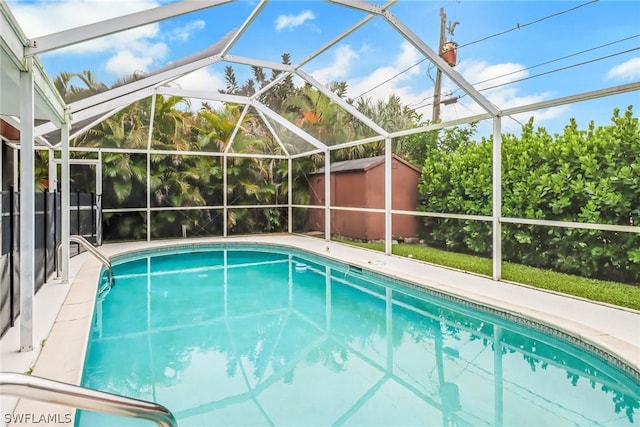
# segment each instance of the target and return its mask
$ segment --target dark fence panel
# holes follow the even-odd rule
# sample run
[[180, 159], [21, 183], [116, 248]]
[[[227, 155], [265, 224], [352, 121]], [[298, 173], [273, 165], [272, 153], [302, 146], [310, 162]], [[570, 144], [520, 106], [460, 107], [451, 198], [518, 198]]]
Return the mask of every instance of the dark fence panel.
[[45, 216], [45, 235], [46, 243], [45, 241], [46, 254], [45, 258], [46, 266], [46, 277], [49, 277], [56, 271], [57, 255], [56, 251], [57, 245], [61, 240], [58, 224], [60, 221], [60, 194], [56, 192], [54, 193], [47, 193], [47, 213]]
[[[0, 338], [12, 326], [19, 314], [20, 306], [20, 287], [19, 280], [20, 276], [19, 229], [20, 224], [19, 205], [19, 194], [12, 189], [1, 193], [2, 201], [2, 208], [0, 226], [1, 233], [0, 254]], [[35, 194], [35, 219], [34, 288], [36, 293], [56, 270], [57, 256], [56, 249], [61, 239], [61, 216], [60, 193], [41, 192]], [[95, 214], [88, 213], [90, 217]]]
[[[9, 275], [10, 273], [10, 268], [9, 255], [4, 253], [0, 257], [0, 281], [3, 285], [0, 288], [0, 334], [2, 334], [11, 326], [12, 318], [11, 299], [10, 294], [11, 290], [10, 286], [4, 286], [5, 283], [9, 283], [10, 279]], [[3, 241], [5, 236], [3, 232]]]
[[13, 325], [15, 320], [19, 313], [19, 301], [20, 297], [18, 279], [19, 253], [18, 255], [19, 235], [19, 216], [17, 211], [18, 201], [18, 194], [13, 192], [13, 187], [8, 191], [1, 192], [2, 202], [2, 209], [0, 219], [1, 238], [0, 269], [0, 337]]
[[45, 224], [46, 220], [45, 215], [45, 205], [46, 195], [42, 193], [35, 193], [35, 230], [34, 269], [34, 281], [35, 293], [43, 286], [46, 281], [45, 272], [46, 257], [45, 248], [45, 237], [46, 231]]

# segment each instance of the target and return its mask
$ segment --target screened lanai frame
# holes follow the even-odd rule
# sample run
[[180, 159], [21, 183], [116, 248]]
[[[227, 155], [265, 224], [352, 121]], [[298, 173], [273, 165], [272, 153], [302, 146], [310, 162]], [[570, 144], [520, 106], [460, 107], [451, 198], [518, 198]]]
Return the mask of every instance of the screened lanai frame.
[[[147, 179], [150, 173], [150, 156], [156, 153], [224, 157], [223, 205], [219, 206], [198, 206], [193, 209], [223, 209], [224, 236], [227, 236], [229, 204], [227, 198], [227, 158], [241, 156], [275, 158], [287, 161], [289, 186], [287, 205], [240, 206], [244, 208], [287, 207], [289, 214], [288, 232], [292, 233], [293, 208], [324, 209], [324, 239], [331, 242], [331, 211], [343, 210], [383, 214], [385, 219], [385, 254], [392, 254], [392, 215], [447, 218], [490, 222], [493, 236], [493, 280], [501, 280], [502, 249], [501, 234], [502, 223], [523, 224], [640, 233], [640, 227], [633, 225], [613, 225], [502, 217], [502, 159], [501, 148], [502, 118], [511, 115], [640, 90], [640, 81], [502, 110], [492, 103], [452, 68], [414, 32], [392, 13], [391, 8], [399, 0], [392, 0], [382, 5], [364, 1], [326, 0], [332, 3], [366, 13], [365, 17], [294, 66], [251, 58], [233, 56], [228, 53], [267, 5], [268, 0], [261, 0], [238, 29], [230, 33], [213, 46], [174, 62], [135, 81], [99, 94], [65, 105], [41, 66], [37, 55], [111, 34], [228, 3], [234, 0], [182, 1], [32, 39], [26, 37], [4, 1], [0, 0], [3, 71], [7, 63], [20, 77], [7, 85], [3, 73], [2, 116], [20, 129], [21, 167], [24, 176], [34, 176], [34, 149], [47, 149], [52, 160], [54, 151], [60, 151], [62, 202], [62, 281], [69, 281], [69, 178], [70, 151], [119, 152], [112, 148], [70, 148], [69, 141], [134, 102], [150, 97], [170, 95], [245, 105], [243, 116], [249, 107], [255, 109], [284, 152], [284, 156], [236, 153], [229, 151], [241, 123], [240, 119], [225, 150], [218, 152], [151, 150], [154, 114], [151, 112], [147, 146], [138, 152], [147, 155]], [[411, 129], [390, 132], [382, 128], [315, 79], [303, 69], [305, 65], [375, 18], [380, 17], [480, 106], [485, 112], [473, 116]], [[484, 216], [448, 213], [394, 210], [392, 206], [392, 139], [487, 119], [493, 121], [492, 192], [492, 215]], [[258, 97], [289, 75], [295, 75], [312, 86], [375, 132], [376, 136], [334, 145], [318, 140], [260, 102]], [[331, 206], [330, 154], [333, 150], [384, 140], [385, 152], [384, 209]], [[250, 97], [180, 89], [167, 84], [189, 73], [219, 62], [268, 68], [282, 72], [276, 80]], [[32, 350], [33, 276], [33, 200], [21, 198], [20, 244], [21, 322], [21, 350]], [[325, 206], [296, 205], [292, 203], [292, 159], [322, 153], [325, 158]], [[297, 153], [290, 153], [270, 124], [270, 119], [315, 148]], [[146, 208], [133, 210], [147, 212], [147, 240], [151, 239], [151, 212], [168, 208], [151, 208], [148, 178]], [[4, 107], [10, 96], [20, 101], [17, 113], [5, 114]], [[33, 193], [33, 179], [20, 179], [20, 193], [25, 194]], [[59, 143], [52, 144], [44, 137], [57, 129], [60, 133]], [[29, 124], [45, 116], [49, 122], [37, 126]], [[50, 171], [50, 183], [56, 180]]]

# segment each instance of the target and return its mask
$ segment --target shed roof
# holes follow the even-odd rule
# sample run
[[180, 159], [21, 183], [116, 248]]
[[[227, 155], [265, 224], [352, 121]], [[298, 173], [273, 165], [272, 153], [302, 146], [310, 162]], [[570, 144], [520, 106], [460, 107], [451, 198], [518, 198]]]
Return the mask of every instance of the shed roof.
[[[380, 165], [384, 164], [385, 158], [384, 154], [379, 156], [342, 161], [331, 163], [330, 168], [331, 173], [362, 171], [366, 171]], [[393, 153], [392, 158], [413, 169], [417, 172], [421, 170]], [[320, 168], [315, 172], [312, 175], [324, 173], [324, 168]]]

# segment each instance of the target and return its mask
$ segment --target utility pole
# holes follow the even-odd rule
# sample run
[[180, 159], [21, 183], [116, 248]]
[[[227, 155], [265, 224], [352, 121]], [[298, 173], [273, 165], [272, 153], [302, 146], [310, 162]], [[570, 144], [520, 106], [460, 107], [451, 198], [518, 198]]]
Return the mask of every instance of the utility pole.
[[[441, 88], [442, 72], [440, 68], [438, 67], [436, 75], [434, 90], [432, 117], [432, 123], [437, 123], [440, 119], [440, 110]], [[438, 56], [442, 53], [443, 46], [445, 41], [445, 34], [446, 16], [444, 8], [440, 8], [440, 35], [438, 49]]]
[[[457, 44], [451, 40], [445, 43], [445, 35], [446, 15], [443, 8], [440, 8], [440, 15], [441, 21], [440, 30], [440, 34], [438, 50], [438, 55], [446, 61], [449, 66], [455, 67], [456, 63], [456, 58]], [[442, 70], [438, 67], [434, 88], [434, 97], [432, 123], [440, 122], [441, 89]], [[446, 30], [452, 38], [453, 37], [455, 28], [459, 23], [458, 21], [454, 22], [449, 22], [448, 26]]]

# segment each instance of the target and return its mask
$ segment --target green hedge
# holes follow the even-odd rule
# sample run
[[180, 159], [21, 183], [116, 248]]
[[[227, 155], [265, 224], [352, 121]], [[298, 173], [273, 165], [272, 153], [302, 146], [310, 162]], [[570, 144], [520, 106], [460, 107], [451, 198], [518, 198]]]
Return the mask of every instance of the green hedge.
[[[640, 129], [638, 118], [633, 117], [632, 107], [622, 115], [616, 108], [610, 125], [595, 127], [592, 122], [587, 130], [579, 130], [573, 118], [562, 134], [551, 135], [543, 128], [534, 129], [532, 119], [523, 127], [521, 135], [504, 134], [502, 155], [503, 203], [502, 216], [510, 217], [639, 226], [640, 220]], [[636, 233], [604, 232], [596, 230], [505, 224], [503, 228], [503, 258], [507, 260], [569, 273], [636, 284], [640, 283], [640, 235]], [[492, 140], [483, 138], [478, 144], [469, 138], [460, 142], [455, 150], [435, 148], [428, 152], [419, 186], [419, 209], [424, 211], [488, 215], [492, 213]], [[424, 237], [428, 244], [461, 252], [489, 255], [492, 247], [491, 226], [488, 222], [426, 218]]]

